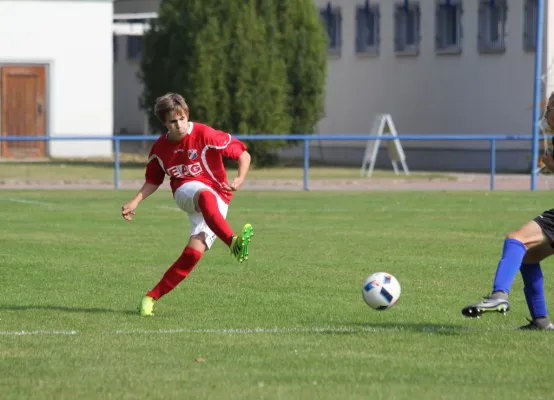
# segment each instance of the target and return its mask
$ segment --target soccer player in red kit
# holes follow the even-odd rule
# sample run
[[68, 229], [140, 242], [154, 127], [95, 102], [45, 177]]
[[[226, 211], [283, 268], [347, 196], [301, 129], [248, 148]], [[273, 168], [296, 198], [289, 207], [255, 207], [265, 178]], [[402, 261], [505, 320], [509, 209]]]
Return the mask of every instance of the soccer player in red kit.
[[[219, 237], [230, 249], [231, 255], [241, 262], [248, 260], [249, 244], [253, 235], [253, 227], [249, 224], [244, 225], [239, 235], [235, 234], [225, 219], [233, 194], [243, 183], [249, 169], [251, 158], [244, 144], [229, 134], [189, 120], [189, 108], [182, 96], [171, 92], [157, 99], [155, 106], [155, 114], [168, 130], [154, 144], [150, 152], [145, 175], [145, 183], [134, 198], [122, 207], [122, 215], [126, 220], [131, 221], [137, 207], [141, 201], [156, 191], [163, 182], [165, 175], [169, 176], [170, 184], [174, 199], [179, 208], [188, 214], [191, 225], [190, 238], [181, 255], [166, 272], [159, 282], [142, 300], [139, 306], [139, 313], [144, 316], [153, 315], [153, 308], [156, 301], [176, 287], [192, 271], [203, 255]], [[238, 175], [229, 185], [223, 163], [222, 155], [238, 162]]]

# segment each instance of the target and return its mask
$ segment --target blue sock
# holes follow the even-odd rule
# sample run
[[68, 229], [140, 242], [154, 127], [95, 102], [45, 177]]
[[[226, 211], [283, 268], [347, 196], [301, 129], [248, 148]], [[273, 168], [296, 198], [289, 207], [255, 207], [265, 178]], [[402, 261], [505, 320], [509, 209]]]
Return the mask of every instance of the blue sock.
[[524, 284], [524, 292], [528, 307], [532, 318], [546, 317], [548, 315], [544, 293], [544, 280], [540, 264], [522, 264], [521, 269], [521, 273]]
[[514, 239], [505, 240], [501, 259], [498, 265], [494, 280], [493, 291], [501, 291], [509, 293], [513, 282], [517, 273], [520, 268], [523, 258], [526, 252], [526, 246], [521, 242]]

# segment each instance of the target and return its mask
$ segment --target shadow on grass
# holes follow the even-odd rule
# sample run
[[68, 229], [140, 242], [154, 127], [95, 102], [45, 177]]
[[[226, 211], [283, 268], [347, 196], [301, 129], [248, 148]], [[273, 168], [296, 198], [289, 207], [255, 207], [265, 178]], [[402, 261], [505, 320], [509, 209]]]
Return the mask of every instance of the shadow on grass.
[[75, 313], [105, 313], [133, 315], [137, 315], [137, 312], [132, 310], [122, 310], [103, 308], [96, 308], [74, 307], [63, 306], [49, 305], [27, 305], [23, 306], [11, 305], [0, 305], [0, 311], [25, 311], [34, 310], [57, 311]]

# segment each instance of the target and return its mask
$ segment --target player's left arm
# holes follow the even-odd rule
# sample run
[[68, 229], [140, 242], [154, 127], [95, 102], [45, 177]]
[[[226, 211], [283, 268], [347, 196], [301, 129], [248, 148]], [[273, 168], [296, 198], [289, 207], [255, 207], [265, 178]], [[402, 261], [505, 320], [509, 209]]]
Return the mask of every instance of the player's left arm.
[[228, 190], [235, 191], [239, 189], [239, 188], [245, 180], [251, 163], [251, 157], [247, 150], [244, 150], [237, 160], [238, 166], [238, 170], [237, 177], [233, 179], [233, 180], [229, 186]]
[[[554, 93], [553, 91], [549, 97], [541, 122], [541, 128], [543, 131], [543, 135], [551, 134], [554, 129]], [[544, 153], [541, 155], [541, 159], [544, 164], [550, 171], [554, 172], [554, 157], [552, 153], [554, 146], [554, 137], [553, 137], [549, 146], [544, 149]]]
[[229, 185], [224, 185], [223, 188], [230, 191], [236, 191], [244, 183], [250, 167], [251, 161], [251, 155], [248, 153], [246, 145], [241, 141], [237, 139], [225, 132], [212, 129], [207, 133], [208, 140], [213, 147], [220, 152], [222, 156], [232, 159], [237, 162], [238, 166], [237, 176], [233, 179]]
[[[544, 164], [550, 171], [554, 172], [554, 157], [552, 153], [552, 149], [547, 148], [541, 157]], [[554, 142], [554, 137], [553, 140]]]

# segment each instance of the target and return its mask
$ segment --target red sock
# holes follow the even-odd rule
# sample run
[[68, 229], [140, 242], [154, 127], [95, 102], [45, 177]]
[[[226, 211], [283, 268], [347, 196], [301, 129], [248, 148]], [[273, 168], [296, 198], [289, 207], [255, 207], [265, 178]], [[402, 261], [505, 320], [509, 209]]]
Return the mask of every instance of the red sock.
[[220, 213], [216, 197], [212, 192], [205, 190], [199, 195], [198, 202], [198, 206], [208, 226], [227, 246], [231, 246], [233, 234], [233, 231], [221, 213]]
[[189, 247], [186, 247], [181, 255], [166, 272], [158, 284], [151, 291], [147, 293], [147, 296], [155, 298], [157, 300], [175, 288], [181, 281], [185, 279], [194, 268], [203, 255], [202, 253]]

